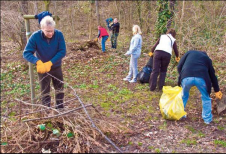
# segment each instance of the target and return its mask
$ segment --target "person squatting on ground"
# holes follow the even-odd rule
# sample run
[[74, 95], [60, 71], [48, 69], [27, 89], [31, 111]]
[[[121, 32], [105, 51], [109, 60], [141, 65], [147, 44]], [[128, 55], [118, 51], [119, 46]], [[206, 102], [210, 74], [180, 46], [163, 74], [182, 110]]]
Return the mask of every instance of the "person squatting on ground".
[[105, 43], [109, 36], [109, 35], [106, 29], [100, 26], [98, 26], [98, 34], [97, 39], [99, 38], [103, 38], [102, 39], [101, 43], [102, 49], [103, 54], [105, 51]]
[[212, 121], [211, 104], [211, 97], [210, 99], [211, 87], [213, 86], [217, 98], [221, 99], [222, 98], [222, 94], [219, 88], [217, 77], [215, 75], [215, 71], [213, 67], [211, 59], [208, 56], [206, 52], [202, 51], [198, 51], [190, 50], [183, 55], [177, 67], [177, 69], [179, 73], [178, 83], [179, 87], [181, 85], [183, 89], [182, 92], [182, 98], [185, 109], [189, 96], [189, 92], [191, 88], [191, 87], [196, 86], [200, 92], [201, 93], [202, 105], [202, 117], [204, 121], [204, 123], [208, 124]]
[[120, 24], [117, 19], [116, 17], [113, 22], [113, 24], [111, 24], [110, 29], [112, 34], [111, 37], [111, 42], [112, 48], [116, 49], [117, 47], [117, 38], [119, 34]]
[[[133, 83], [137, 81], [138, 67], [137, 69], [138, 62], [138, 58], [139, 58], [141, 54], [142, 42], [142, 37], [141, 35], [142, 33], [139, 26], [138, 25], [134, 25], [132, 29], [133, 33], [134, 36], [132, 38], [130, 43], [130, 47], [128, 51], [124, 54], [127, 56], [131, 55], [129, 68], [129, 72], [126, 78], [122, 79], [125, 81], [130, 81], [128, 82]], [[131, 79], [132, 77], [132, 81]]]
[[[51, 99], [50, 94], [50, 83], [52, 78], [53, 85], [55, 90], [56, 108], [58, 109], [64, 107], [63, 102], [64, 94], [63, 90], [64, 84], [52, 77], [47, 74], [48, 73], [62, 81], [63, 81], [63, 77], [61, 65], [62, 59], [66, 54], [66, 46], [65, 42], [64, 37], [61, 31], [55, 29], [55, 22], [48, 12], [49, 11], [45, 11], [35, 16], [39, 19], [41, 29], [33, 33], [29, 39], [27, 43], [23, 53], [23, 57], [28, 61], [34, 64], [36, 64], [39, 80], [41, 87], [42, 101], [43, 105], [50, 107]], [[32, 55], [36, 52], [36, 56]]]
[[173, 48], [176, 56], [176, 60], [178, 63], [180, 59], [179, 57], [179, 53], [177, 48], [176, 39], [175, 40], [176, 33], [174, 29], [169, 29], [166, 33], [166, 34], [160, 36], [160, 37], [154, 46], [149, 54], [152, 57], [154, 52], [153, 70], [150, 77], [149, 82], [150, 91], [154, 91], [156, 89], [157, 83], [157, 79], [159, 75], [159, 79], [158, 86], [159, 90], [163, 90], [162, 89], [165, 83], [165, 79], [167, 71], [168, 65], [169, 65], [172, 53], [172, 50]]

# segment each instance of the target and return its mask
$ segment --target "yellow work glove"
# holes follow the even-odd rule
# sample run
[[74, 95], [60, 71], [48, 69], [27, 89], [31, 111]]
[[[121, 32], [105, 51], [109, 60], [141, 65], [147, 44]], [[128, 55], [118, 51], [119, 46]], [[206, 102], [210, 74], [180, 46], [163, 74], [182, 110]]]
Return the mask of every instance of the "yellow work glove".
[[113, 24], [113, 20], [110, 24], [109, 22], [109, 26], [111, 26]]
[[176, 57], [175, 59], [178, 64], [180, 60], [180, 57]]
[[216, 92], [215, 95], [218, 99], [221, 99], [222, 97], [222, 92], [220, 91], [218, 92]]
[[153, 52], [149, 52], [149, 56], [152, 57], [153, 56]]
[[107, 41], [110, 42], [110, 37], [108, 37]]
[[52, 64], [53, 65], [51, 61], [47, 61], [49, 62], [45, 62], [44, 65], [46, 69], [46, 72], [49, 72], [51, 69]]
[[41, 60], [39, 60], [35, 63], [37, 64], [36, 68], [37, 66], [37, 72], [42, 74], [46, 73], [46, 68], [44, 64]]
[[95, 38], [94, 41], [97, 42], [98, 40], [98, 38]]

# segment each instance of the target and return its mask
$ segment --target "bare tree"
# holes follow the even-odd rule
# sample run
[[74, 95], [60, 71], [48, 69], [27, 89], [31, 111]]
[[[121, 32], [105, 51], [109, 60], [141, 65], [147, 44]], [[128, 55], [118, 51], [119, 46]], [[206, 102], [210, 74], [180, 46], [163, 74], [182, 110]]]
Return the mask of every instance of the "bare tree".
[[49, 8], [51, 0], [44, 0], [45, 6], [45, 11], [49, 11]]
[[[26, 32], [25, 25], [23, 20], [20, 21], [21, 25], [21, 38], [20, 36], [21, 40], [21, 49], [24, 49], [27, 41], [26, 36]], [[28, 14], [28, 1], [20, 1], [20, 12], [21, 16]]]
[[137, 5], [137, 9], [139, 21], [139, 23], [142, 30], [143, 20], [141, 16], [141, 10], [142, 12], [141, 7], [141, 1], [139, 0], [136, 1]]
[[96, 5], [96, 12], [98, 25], [100, 25], [100, 21], [99, 8], [98, 0], [95, 1]]
[[93, 33], [92, 29], [93, 25], [92, 27], [93, 23], [93, 13], [94, 1], [92, 0], [90, 3], [90, 9], [89, 22], [89, 40], [91, 40], [92, 34]]
[[174, 13], [175, 7], [174, 9], [175, 1], [177, 0], [169, 0], [170, 6], [169, 4], [171, 13], [171, 17], [168, 21], [167, 24], [167, 28], [168, 30], [171, 26], [173, 16], [174, 18]]

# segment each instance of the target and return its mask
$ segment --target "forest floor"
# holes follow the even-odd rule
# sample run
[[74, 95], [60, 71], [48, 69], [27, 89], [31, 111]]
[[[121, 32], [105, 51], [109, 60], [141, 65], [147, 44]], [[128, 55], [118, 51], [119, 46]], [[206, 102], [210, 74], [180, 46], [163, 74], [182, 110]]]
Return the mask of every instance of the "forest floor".
[[[125, 49], [120, 49], [114, 50], [110, 49], [110, 42], [106, 42], [107, 49], [106, 53], [102, 53], [98, 47], [94, 46], [80, 48], [84, 41], [73, 43], [67, 43], [67, 54], [63, 61], [62, 68], [65, 81], [76, 90], [82, 101], [86, 104], [93, 104], [105, 119], [110, 122], [115, 121], [129, 130], [118, 133], [109, 132], [107, 135], [123, 152], [138, 153], [144, 152], [167, 153], [225, 153], [226, 149], [226, 115], [223, 114], [219, 116], [213, 108], [213, 124], [205, 125], [202, 119], [202, 109], [201, 96], [199, 92], [195, 87], [191, 89], [189, 100], [186, 107], [187, 118], [179, 121], [172, 121], [163, 119], [159, 107], [159, 102], [162, 92], [150, 92], [148, 84], [130, 83], [122, 80], [128, 74], [129, 61], [129, 57], [124, 57]], [[8, 101], [15, 95], [23, 100], [24, 95], [29, 95], [29, 83], [28, 68], [22, 57], [22, 53], [18, 53], [17, 49], [13, 46], [11, 42], [2, 42], [1, 66], [2, 96], [2, 115], [5, 115], [16, 112], [17, 104]], [[177, 86], [177, 75], [176, 66], [174, 69], [171, 61], [167, 75], [166, 85]], [[215, 55], [214, 65], [218, 67], [216, 74], [225, 75], [226, 66], [223, 57], [220, 53]], [[138, 62], [138, 67], [140, 71], [150, 58], [147, 54], [143, 53]], [[220, 87], [225, 88], [226, 83], [225, 79], [220, 80]], [[4, 106], [11, 103], [12, 109], [5, 111]], [[213, 93], [211, 94], [214, 104], [215, 100]], [[112, 146], [111, 151], [117, 152]], [[70, 96], [65, 93], [65, 99]], [[103, 143], [107, 143], [103, 138]], [[74, 106], [72, 104], [67, 106]]]

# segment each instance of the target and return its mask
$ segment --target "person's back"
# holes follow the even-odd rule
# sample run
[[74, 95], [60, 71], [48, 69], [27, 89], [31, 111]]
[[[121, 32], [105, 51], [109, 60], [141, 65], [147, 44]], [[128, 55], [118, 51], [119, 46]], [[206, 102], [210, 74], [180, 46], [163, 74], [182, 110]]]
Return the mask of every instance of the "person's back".
[[211, 97], [210, 99], [211, 87], [213, 86], [215, 93], [216, 91], [216, 95], [220, 100], [222, 96], [222, 94], [220, 91], [216, 75], [215, 76], [215, 71], [213, 67], [211, 59], [208, 56], [206, 52], [200, 51], [196, 51], [192, 50], [187, 52], [182, 57], [177, 67], [179, 75], [178, 85], [180, 86], [181, 85], [183, 89], [182, 94], [183, 103], [185, 109], [189, 96], [189, 92], [191, 88], [191, 87], [196, 86], [197, 88], [200, 92], [202, 96], [201, 95], [202, 103], [202, 117], [205, 123], [208, 124], [212, 121], [211, 104]]
[[[208, 73], [209, 65], [211, 64], [211, 60], [210, 59], [207, 55], [206, 53], [200, 51], [196, 51], [190, 50], [192, 51], [188, 51], [184, 56], [186, 59], [183, 64], [183, 68], [182, 66], [181, 68], [182, 64], [179, 63], [178, 68], [179, 69], [181, 73], [179, 74], [182, 76], [202, 77], [205, 77]], [[182, 58], [181, 60], [183, 60]]]

